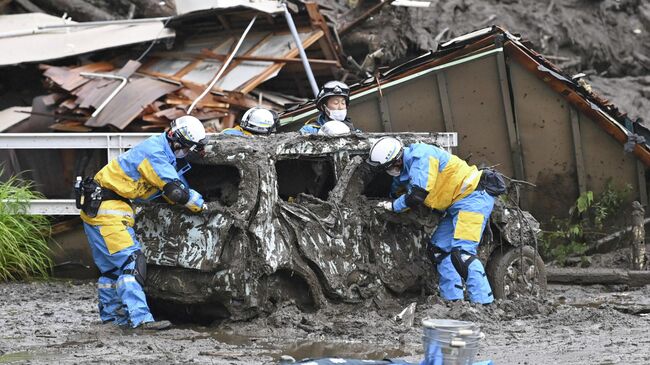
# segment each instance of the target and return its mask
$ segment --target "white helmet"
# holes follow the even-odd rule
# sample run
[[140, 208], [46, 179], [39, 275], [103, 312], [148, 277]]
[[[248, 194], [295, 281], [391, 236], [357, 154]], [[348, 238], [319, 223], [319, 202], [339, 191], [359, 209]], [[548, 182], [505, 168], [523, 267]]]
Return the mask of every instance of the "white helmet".
[[382, 137], [373, 144], [370, 150], [367, 162], [370, 165], [379, 169], [387, 169], [402, 157], [403, 151], [403, 144], [397, 139], [393, 137]]
[[200, 120], [193, 116], [185, 115], [174, 120], [170, 125], [170, 130], [168, 134], [172, 142], [177, 142], [184, 148], [189, 148], [190, 151], [195, 152], [199, 152], [203, 150], [207, 141], [205, 129]]
[[325, 123], [318, 131], [318, 135], [333, 136], [337, 136], [347, 134], [351, 131], [348, 125], [340, 121], [332, 120]]
[[241, 128], [253, 133], [264, 134], [270, 134], [273, 130], [276, 124], [277, 118], [277, 114], [271, 110], [255, 107], [250, 109], [244, 114], [240, 123]]

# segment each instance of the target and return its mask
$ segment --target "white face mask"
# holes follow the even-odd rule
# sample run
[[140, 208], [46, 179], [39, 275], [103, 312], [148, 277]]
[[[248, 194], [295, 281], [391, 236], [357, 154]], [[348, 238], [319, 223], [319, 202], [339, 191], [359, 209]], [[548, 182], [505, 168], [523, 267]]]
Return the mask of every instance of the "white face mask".
[[391, 176], [395, 177], [400, 176], [401, 172], [401, 167], [397, 166], [394, 166], [386, 170], [386, 173]]
[[179, 149], [175, 151], [174, 150], [174, 154], [177, 159], [181, 159], [187, 156], [188, 152], [186, 149]]
[[344, 121], [346, 117], [347, 113], [347, 109], [337, 110], [330, 110], [330, 109], [326, 107], [327, 110], [330, 118], [337, 121]]

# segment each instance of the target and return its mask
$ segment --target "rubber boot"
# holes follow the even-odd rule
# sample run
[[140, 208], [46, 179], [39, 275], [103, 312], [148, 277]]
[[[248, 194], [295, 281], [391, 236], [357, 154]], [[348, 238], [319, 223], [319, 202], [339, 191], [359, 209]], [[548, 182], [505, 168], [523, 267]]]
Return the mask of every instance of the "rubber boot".
[[145, 322], [139, 325], [139, 326], [135, 328], [139, 330], [150, 331], [156, 331], [169, 329], [172, 325], [170, 321], [164, 320], [160, 320], [162, 321], [157, 321]]

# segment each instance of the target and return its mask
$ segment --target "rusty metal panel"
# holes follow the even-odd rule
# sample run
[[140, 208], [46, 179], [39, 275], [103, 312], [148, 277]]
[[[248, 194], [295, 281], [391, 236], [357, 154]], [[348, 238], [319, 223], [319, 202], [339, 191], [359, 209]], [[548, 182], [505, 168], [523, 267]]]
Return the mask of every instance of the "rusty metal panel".
[[445, 131], [443, 115], [437, 83], [434, 72], [430, 74], [410, 80], [406, 82], [392, 87], [383, 91], [385, 99], [387, 99], [390, 118], [393, 130], [399, 132], [405, 131], [420, 132], [441, 132]]
[[462, 159], [472, 155], [468, 162], [475, 164], [499, 165], [497, 169], [509, 176], [513, 176], [513, 167], [508, 140], [508, 135], [502, 97], [500, 90], [496, 56], [489, 56], [446, 69], [447, 85], [455, 129], [458, 134], [458, 147], [456, 152]]
[[[567, 212], [578, 196], [578, 187], [569, 105], [568, 101], [518, 64], [511, 61], [510, 69], [516, 120], [521, 142], [526, 180], [536, 184], [537, 188], [528, 191], [525, 197], [527, 208], [537, 217], [544, 221], [563, 212]], [[586, 146], [593, 143], [587, 139], [588, 133], [581, 134]], [[586, 161], [590, 158], [586, 154]]]
[[377, 100], [378, 94], [374, 93], [355, 100], [351, 100], [348, 113], [350, 118], [356, 127], [365, 132], [379, 132], [383, 131], [379, 109], [378, 98]]
[[111, 124], [119, 129], [123, 129], [134, 119], [140, 115], [146, 105], [151, 103], [160, 97], [177, 90], [180, 86], [160, 81], [147, 78], [139, 78], [129, 82], [123, 90], [115, 96], [103, 111], [95, 118], [89, 119], [84, 125], [94, 127], [99, 127]]
[[617, 141], [602, 130], [597, 124], [582, 113], [578, 113], [587, 180], [587, 190], [591, 190], [598, 194], [603, 191], [609, 179], [611, 179], [614, 187], [620, 189], [624, 188], [627, 183], [634, 189], [629, 198], [638, 199], [639, 193], [636, 166], [636, 159], [633, 154], [624, 152], [623, 146]]

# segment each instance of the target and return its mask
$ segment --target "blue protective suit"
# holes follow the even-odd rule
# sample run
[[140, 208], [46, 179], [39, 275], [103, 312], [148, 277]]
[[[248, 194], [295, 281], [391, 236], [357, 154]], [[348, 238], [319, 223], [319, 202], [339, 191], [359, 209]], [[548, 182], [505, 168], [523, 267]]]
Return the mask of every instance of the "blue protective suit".
[[[447, 300], [463, 300], [463, 280], [466, 285], [470, 301], [486, 304], [493, 301], [492, 292], [483, 267], [480, 261], [471, 257], [476, 255], [479, 242], [494, 205], [494, 198], [484, 191], [476, 190], [482, 173], [474, 166], [470, 166], [458, 157], [432, 145], [417, 143], [404, 148], [402, 170], [400, 176], [394, 178], [391, 195], [396, 196], [401, 189], [404, 193], [393, 201], [393, 211], [400, 212], [407, 210], [407, 196], [413, 192], [416, 186], [427, 191], [423, 204], [429, 208], [445, 212], [443, 217], [431, 238], [430, 244], [441, 250], [443, 259], [437, 263], [440, 295]], [[457, 249], [462, 262], [468, 264], [465, 281], [453, 264], [451, 253]]]
[[244, 136], [250, 136], [253, 134], [250, 132], [245, 130], [238, 125], [232, 128], [228, 128], [223, 130], [221, 134], [231, 135]]
[[[154, 320], [150, 312], [143, 289], [131, 272], [135, 267], [135, 262], [126, 263], [128, 258], [135, 252], [141, 250], [141, 246], [136, 238], [133, 230], [134, 220], [134, 213], [130, 204], [121, 200], [103, 200], [95, 217], [90, 217], [82, 211], [80, 215], [84, 223], [84, 229], [87, 235], [95, 263], [102, 274], [98, 281], [98, 293], [100, 317], [103, 322], [114, 321], [119, 324], [129, 324], [134, 327]], [[94, 178], [102, 188], [109, 189], [123, 197], [130, 200], [148, 200], [157, 197], [166, 184], [178, 179], [187, 187], [187, 182], [176, 170], [176, 158], [164, 133], [147, 139], [110, 162], [97, 173]], [[203, 204], [203, 197], [197, 192], [188, 188], [190, 199], [184, 206], [195, 212], [201, 211]]]

